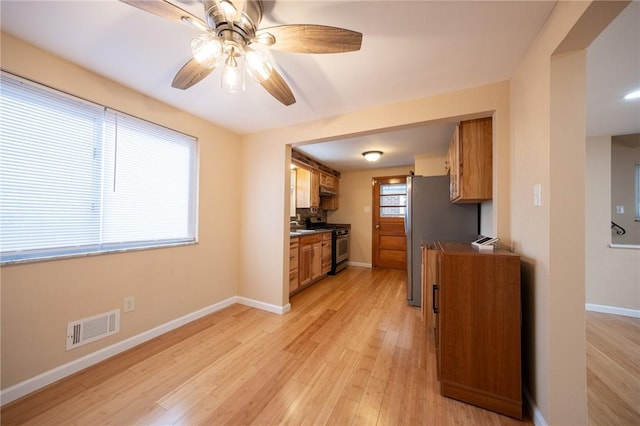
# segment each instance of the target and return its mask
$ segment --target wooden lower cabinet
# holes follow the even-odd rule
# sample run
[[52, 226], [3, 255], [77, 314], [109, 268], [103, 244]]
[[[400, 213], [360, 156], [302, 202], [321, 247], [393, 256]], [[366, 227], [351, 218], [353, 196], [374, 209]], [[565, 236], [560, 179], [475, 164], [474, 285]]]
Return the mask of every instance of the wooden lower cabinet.
[[332, 257], [332, 248], [331, 233], [324, 233], [322, 241], [322, 263], [321, 274], [327, 274], [331, 271]]
[[[331, 267], [331, 233], [318, 233], [299, 237], [298, 260], [298, 284], [297, 291], [326, 276]], [[325, 247], [326, 240], [322, 240], [328, 235], [328, 239], [329, 247], [328, 251], [329, 261], [329, 270], [326, 269], [325, 257], [327, 254], [327, 250]], [[292, 292], [290, 287], [290, 293]]]
[[301, 244], [299, 251], [299, 285], [300, 287], [304, 286], [310, 282], [311, 278], [312, 250], [313, 248], [311, 244]]
[[289, 284], [289, 292], [290, 294], [298, 289], [299, 285], [299, 238], [297, 237], [290, 238], [290, 243]]
[[479, 251], [467, 243], [455, 243], [435, 242], [431, 249], [423, 250], [423, 262], [427, 262], [426, 270], [434, 268], [435, 283], [428, 280], [429, 272], [423, 275], [422, 291], [432, 294], [431, 309], [434, 316], [428, 321], [434, 325], [440, 390], [442, 395], [456, 399], [522, 420], [521, 318], [520, 256], [507, 251], [499, 250], [489, 252]]

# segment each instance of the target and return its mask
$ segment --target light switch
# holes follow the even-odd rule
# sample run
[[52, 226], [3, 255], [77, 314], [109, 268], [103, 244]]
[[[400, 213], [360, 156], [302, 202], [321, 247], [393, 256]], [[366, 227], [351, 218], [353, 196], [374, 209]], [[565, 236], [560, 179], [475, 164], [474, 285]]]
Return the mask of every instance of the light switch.
[[533, 188], [533, 206], [538, 207], [542, 205], [542, 199], [541, 184], [535, 184]]
[[617, 205], [616, 208], [616, 213], [619, 214], [624, 214], [624, 205]]
[[371, 207], [369, 206], [365, 206], [364, 209], [364, 213], [370, 213], [371, 211]]

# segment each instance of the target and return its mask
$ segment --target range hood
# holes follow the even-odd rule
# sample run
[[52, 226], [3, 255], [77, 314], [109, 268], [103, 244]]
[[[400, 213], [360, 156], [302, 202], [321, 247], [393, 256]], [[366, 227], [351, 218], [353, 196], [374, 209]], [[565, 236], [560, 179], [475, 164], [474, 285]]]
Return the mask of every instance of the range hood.
[[319, 188], [320, 195], [338, 195], [338, 193], [333, 189], [329, 187], [323, 186], [321, 185]]

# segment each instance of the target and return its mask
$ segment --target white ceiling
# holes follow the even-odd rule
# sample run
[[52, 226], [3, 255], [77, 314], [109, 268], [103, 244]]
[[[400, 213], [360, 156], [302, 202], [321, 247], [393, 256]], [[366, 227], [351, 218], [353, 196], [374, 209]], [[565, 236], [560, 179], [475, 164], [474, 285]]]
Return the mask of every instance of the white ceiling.
[[[259, 28], [288, 23], [311, 23], [343, 27], [363, 33], [362, 49], [357, 52], [327, 55], [306, 55], [273, 51], [268, 52], [295, 95], [297, 103], [288, 107], [281, 105], [249, 78], [245, 93], [229, 94], [220, 90], [219, 69], [187, 91], [170, 88], [175, 72], [190, 58], [190, 40], [200, 33], [189, 27], [165, 20], [115, 0], [55, 1], [21, 1], [1, 0], [0, 7], [2, 30], [43, 48], [97, 73], [240, 134], [282, 127], [348, 112], [480, 85], [508, 79], [553, 8], [554, 1], [303, 1], [281, 0], [265, 3], [265, 16]], [[340, 171], [369, 167], [387, 167], [412, 164], [415, 154], [444, 153], [452, 131], [452, 125], [444, 124], [299, 147], [304, 151]], [[380, 149], [386, 153], [380, 162], [372, 166], [363, 161], [360, 153], [367, 149]], [[195, 0], [172, 1], [202, 18], [202, 5]], [[590, 109], [591, 116], [602, 116]]]

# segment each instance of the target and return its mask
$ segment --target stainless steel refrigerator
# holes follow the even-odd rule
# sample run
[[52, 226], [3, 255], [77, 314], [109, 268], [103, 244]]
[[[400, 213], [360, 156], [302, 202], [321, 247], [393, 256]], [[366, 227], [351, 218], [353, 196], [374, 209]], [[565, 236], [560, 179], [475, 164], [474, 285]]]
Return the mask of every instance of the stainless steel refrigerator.
[[405, 216], [405, 230], [407, 246], [407, 295], [408, 303], [413, 306], [421, 306], [421, 242], [430, 240], [451, 241], [473, 241], [477, 238], [480, 226], [479, 221], [479, 204], [454, 204], [449, 201], [449, 176], [408, 176], [407, 181], [407, 206]]

